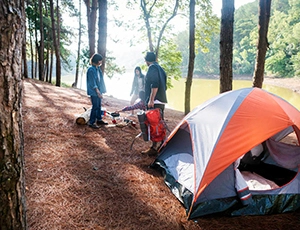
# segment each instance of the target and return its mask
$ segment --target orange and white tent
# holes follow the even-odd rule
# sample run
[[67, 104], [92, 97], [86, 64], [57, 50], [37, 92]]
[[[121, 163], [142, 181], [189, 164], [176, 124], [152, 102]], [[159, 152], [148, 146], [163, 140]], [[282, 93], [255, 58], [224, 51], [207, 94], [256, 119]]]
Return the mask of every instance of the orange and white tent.
[[[260, 215], [274, 213], [279, 213], [296, 210], [300, 207], [300, 177], [299, 173], [300, 159], [300, 146], [280, 142], [281, 139], [291, 133], [295, 134], [299, 144], [300, 132], [300, 112], [285, 100], [264, 90], [257, 88], [245, 88], [220, 94], [197, 107], [187, 115], [182, 120], [171, 133], [163, 145], [157, 158], [152, 166], [163, 171], [166, 183], [177, 198], [184, 204], [189, 218], [193, 218], [213, 213], [224, 212], [233, 215]], [[246, 153], [252, 154], [259, 149], [258, 154], [252, 157], [260, 160], [255, 162], [242, 162]], [[265, 185], [268, 181], [270, 185], [261, 188], [257, 185]]]

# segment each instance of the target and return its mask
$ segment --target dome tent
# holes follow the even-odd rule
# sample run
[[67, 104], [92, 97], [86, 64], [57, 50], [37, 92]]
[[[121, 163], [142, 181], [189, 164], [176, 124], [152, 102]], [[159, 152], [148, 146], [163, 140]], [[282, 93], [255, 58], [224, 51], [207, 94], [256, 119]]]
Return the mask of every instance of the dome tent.
[[[297, 109], [281, 98], [264, 90], [257, 88], [245, 88], [220, 94], [197, 107], [183, 118], [171, 133], [160, 149], [160, 153], [152, 165], [154, 167], [162, 172], [166, 183], [173, 193], [184, 205], [189, 219], [213, 213], [223, 213], [231, 215], [260, 215], [293, 211], [300, 207], [300, 176], [299, 172], [300, 158], [300, 147], [280, 142], [278, 141], [293, 131], [296, 135], [299, 143], [300, 133], [300, 113]], [[250, 167], [241, 167], [241, 158], [258, 145], [264, 145], [261, 151], [262, 157]], [[249, 181], [255, 181], [251, 176], [265, 180], [259, 184], [273, 183], [263, 189], [252, 186]], [[276, 176], [286, 178], [272, 178]]]

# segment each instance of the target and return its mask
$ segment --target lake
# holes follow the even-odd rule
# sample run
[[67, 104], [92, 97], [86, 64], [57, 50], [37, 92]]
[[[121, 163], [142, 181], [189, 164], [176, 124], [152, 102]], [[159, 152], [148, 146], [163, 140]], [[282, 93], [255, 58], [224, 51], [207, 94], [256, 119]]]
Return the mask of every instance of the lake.
[[[191, 110], [202, 103], [211, 98], [219, 94], [219, 80], [205, 79], [193, 79], [191, 93]], [[133, 72], [131, 73], [125, 73], [125, 74], [116, 76], [111, 79], [106, 77], [105, 80], [107, 91], [107, 95], [113, 96], [113, 97], [125, 100], [130, 100], [130, 93], [133, 77]], [[186, 79], [180, 79], [179, 81], [173, 80], [172, 82], [173, 88], [167, 90], [168, 103], [166, 107], [180, 111], [184, 111], [185, 83]], [[263, 85], [263, 89], [275, 94], [283, 98], [300, 110], [300, 95], [288, 89], [280, 87], [268, 85]], [[233, 89], [238, 89], [248, 87], [252, 87], [252, 81], [242, 80], [233, 80]], [[86, 81], [85, 77], [79, 77], [78, 87], [85, 90], [86, 88]], [[63, 82], [71, 85], [73, 81], [74, 77], [72, 76], [73, 79], [68, 79], [71, 77], [66, 77], [62, 79]]]

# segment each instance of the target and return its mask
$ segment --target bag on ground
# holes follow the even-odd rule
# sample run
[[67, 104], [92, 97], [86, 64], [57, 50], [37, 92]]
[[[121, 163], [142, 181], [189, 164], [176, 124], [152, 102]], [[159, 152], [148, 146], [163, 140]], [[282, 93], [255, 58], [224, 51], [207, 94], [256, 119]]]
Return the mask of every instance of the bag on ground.
[[149, 110], [145, 112], [146, 118], [145, 123], [148, 129], [148, 137], [150, 137], [150, 140], [154, 142], [159, 142], [164, 140], [166, 136], [166, 126], [164, 121], [162, 118], [161, 112], [159, 108], [154, 109], [150, 110]]

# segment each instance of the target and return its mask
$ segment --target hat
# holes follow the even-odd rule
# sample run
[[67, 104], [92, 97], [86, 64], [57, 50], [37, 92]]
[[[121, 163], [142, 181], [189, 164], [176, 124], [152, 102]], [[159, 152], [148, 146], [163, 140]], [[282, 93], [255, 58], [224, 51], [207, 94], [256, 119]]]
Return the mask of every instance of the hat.
[[154, 52], [147, 52], [146, 57], [145, 55], [145, 60], [149, 62], [155, 62], [156, 60], [156, 56]]

